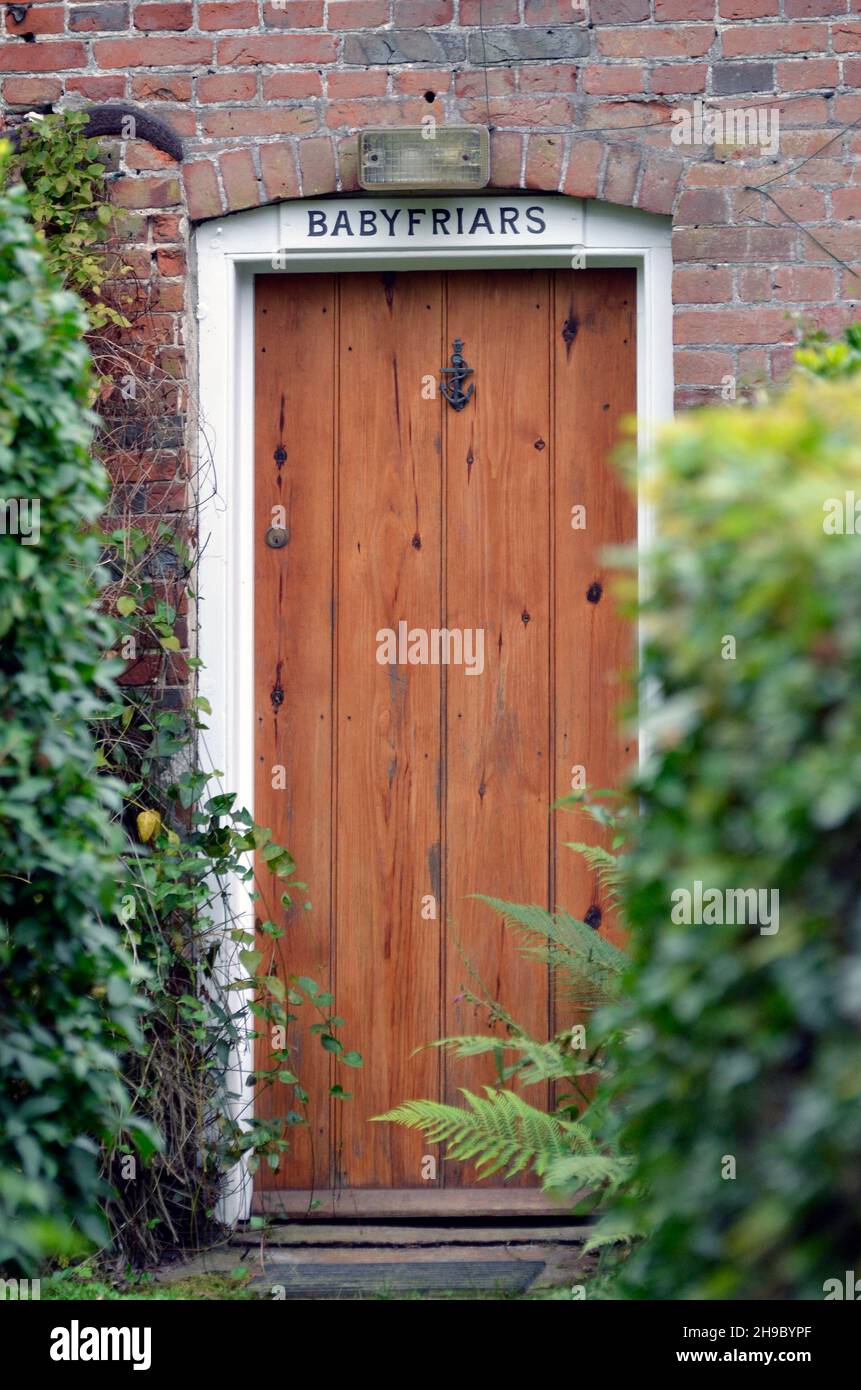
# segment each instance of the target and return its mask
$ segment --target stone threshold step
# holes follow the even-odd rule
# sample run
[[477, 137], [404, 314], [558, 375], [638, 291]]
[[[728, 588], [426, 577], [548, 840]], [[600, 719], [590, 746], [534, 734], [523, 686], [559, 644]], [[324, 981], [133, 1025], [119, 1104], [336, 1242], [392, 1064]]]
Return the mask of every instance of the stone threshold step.
[[265, 1248], [302, 1247], [371, 1247], [472, 1246], [509, 1246], [527, 1244], [580, 1245], [587, 1239], [593, 1228], [589, 1224], [547, 1225], [454, 1226], [345, 1224], [330, 1224], [291, 1222], [273, 1224], [264, 1231], [246, 1226], [238, 1228], [231, 1237], [230, 1245], [248, 1247], [259, 1246], [262, 1238]]

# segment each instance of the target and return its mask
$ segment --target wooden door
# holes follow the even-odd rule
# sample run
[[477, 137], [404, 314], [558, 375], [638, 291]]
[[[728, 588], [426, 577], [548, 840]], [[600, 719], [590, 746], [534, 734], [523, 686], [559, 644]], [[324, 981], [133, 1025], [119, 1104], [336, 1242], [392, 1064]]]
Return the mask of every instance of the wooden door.
[[[476, 1181], [472, 1168], [438, 1158], [436, 1178], [423, 1177], [423, 1156], [437, 1153], [420, 1134], [368, 1121], [402, 1100], [427, 1096], [456, 1101], [460, 1087], [476, 1090], [493, 1076], [487, 1060], [455, 1061], [425, 1043], [494, 1026], [464, 995], [482, 986], [537, 1037], [564, 1026], [545, 967], [520, 955], [512, 936], [474, 893], [565, 908], [579, 917], [601, 904], [598, 886], [564, 844], [575, 828], [570, 816], [548, 813], [581, 764], [592, 787], [616, 785], [631, 754], [616, 725], [617, 672], [632, 661], [631, 635], [607, 596], [603, 548], [635, 536], [636, 510], [608, 459], [624, 417], [635, 409], [635, 272], [610, 270], [263, 276], [257, 280], [255, 542], [256, 816], [295, 856], [313, 908], [289, 914], [280, 950], [284, 974], [309, 975], [334, 993], [345, 1046], [363, 1053], [362, 1070], [342, 1069], [301, 1029], [293, 1068], [310, 1094], [308, 1127], [293, 1129], [293, 1147], [280, 1171], [257, 1176], [257, 1209], [301, 1211], [312, 1195], [346, 1215], [533, 1210], [542, 1200], [526, 1178], [500, 1192]], [[436, 385], [459, 337], [475, 390], [462, 410], [453, 410]], [[275, 507], [282, 506], [288, 543], [276, 550], [263, 542]], [[260, 1113], [285, 1114], [291, 1097], [276, 1086], [259, 1096]], [[349, 1103], [328, 1097], [334, 1079], [354, 1092]], [[282, 912], [262, 872], [266, 913]], [[573, 507], [585, 507], [585, 528], [572, 526]]]

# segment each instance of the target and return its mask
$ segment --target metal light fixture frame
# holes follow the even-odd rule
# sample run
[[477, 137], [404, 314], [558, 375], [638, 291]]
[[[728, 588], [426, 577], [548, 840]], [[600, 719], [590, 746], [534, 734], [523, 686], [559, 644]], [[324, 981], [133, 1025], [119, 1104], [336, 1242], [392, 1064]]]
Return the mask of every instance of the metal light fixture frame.
[[[361, 188], [369, 192], [391, 193], [400, 192], [448, 192], [459, 193], [478, 192], [487, 187], [490, 177], [489, 131], [486, 126], [473, 125], [447, 126], [436, 123], [432, 126], [371, 128], [358, 133], [358, 181]], [[437, 171], [409, 178], [373, 181], [368, 174], [374, 160], [379, 159], [386, 144], [413, 152], [417, 156], [431, 156], [442, 142], [461, 152], [463, 176], [457, 178], [458, 164], [453, 164], [451, 177], [444, 177]], [[469, 148], [478, 136], [478, 163], [472, 163]]]

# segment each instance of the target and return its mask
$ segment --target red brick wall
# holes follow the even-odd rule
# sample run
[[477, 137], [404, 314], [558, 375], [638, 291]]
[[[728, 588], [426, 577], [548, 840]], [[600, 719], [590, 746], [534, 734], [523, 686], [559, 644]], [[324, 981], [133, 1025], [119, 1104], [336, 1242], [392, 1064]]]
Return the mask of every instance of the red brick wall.
[[[365, 124], [414, 124], [431, 112], [439, 121], [490, 123], [494, 186], [561, 191], [674, 215], [677, 397], [681, 405], [712, 397], [726, 374], [746, 381], [781, 372], [790, 358], [793, 311], [835, 331], [857, 314], [861, 260], [861, 124], [861, 10], [861, 0], [588, 0], [582, 12], [566, 0], [484, 0], [482, 37], [479, 0], [281, 0], [104, 0], [100, 3], [35, 1], [19, 23], [5, 6], [0, 37], [0, 77], [5, 105], [13, 116], [65, 102], [132, 102], [164, 117], [185, 140], [184, 169], [147, 143], [127, 141], [114, 178], [114, 197], [130, 213], [130, 254], [148, 285], [155, 356], [169, 355], [174, 376], [182, 377], [185, 325], [182, 300], [188, 222], [272, 200], [355, 188], [354, 133]], [[699, 97], [711, 104], [778, 109], [781, 147], [777, 161], [672, 144], [672, 108]]]

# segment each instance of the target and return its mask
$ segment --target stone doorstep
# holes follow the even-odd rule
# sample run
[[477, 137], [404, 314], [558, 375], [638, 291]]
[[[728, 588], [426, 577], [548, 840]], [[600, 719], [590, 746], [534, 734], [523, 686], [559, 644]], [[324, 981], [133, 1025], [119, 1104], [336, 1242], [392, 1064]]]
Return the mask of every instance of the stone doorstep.
[[[265, 1247], [357, 1247], [364, 1246], [383, 1247], [402, 1246], [412, 1248], [423, 1246], [502, 1245], [534, 1244], [581, 1245], [587, 1238], [594, 1227], [581, 1222], [547, 1225], [532, 1223], [520, 1225], [476, 1226], [469, 1225], [435, 1226], [404, 1224], [354, 1224], [292, 1221], [272, 1224], [265, 1232]], [[261, 1244], [261, 1231], [245, 1226], [236, 1230], [230, 1239], [230, 1245], [254, 1248]]]
[[[494, 1266], [498, 1266], [498, 1287], [535, 1289], [582, 1281], [586, 1270], [579, 1240], [562, 1243], [543, 1241], [505, 1243], [506, 1231], [500, 1244], [453, 1244], [447, 1238], [442, 1244], [354, 1246], [350, 1244], [294, 1247], [266, 1245], [261, 1252], [259, 1242], [236, 1235], [231, 1243], [160, 1271], [157, 1277], [167, 1283], [196, 1275], [229, 1273], [240, 1262], [252, 1271], [251, 1286], [263, 1290], [270, 1287], [323, 1289], [347, 1267], [356, 1271], [345, 1291], [371, 1291], [386, 1286], [385, 1271], [390, 1270], [394, 1289], [450, 1288], [456, 1290], [494, 1287]], [[515, 1276], [518, 1264], [524, 1266], [520, 1279]], [[408, 1233], [397, 1231], [401, 1241]], [[462, 1238], [473, 1233], [455, 1232]]]

